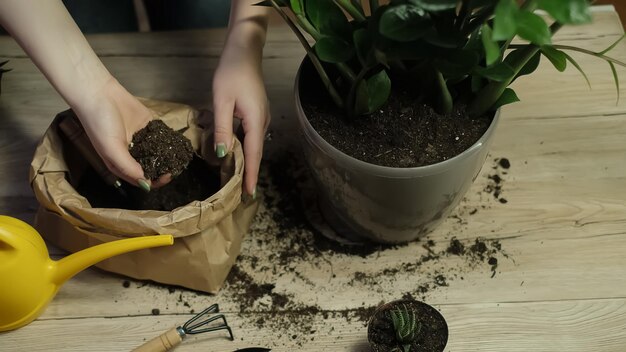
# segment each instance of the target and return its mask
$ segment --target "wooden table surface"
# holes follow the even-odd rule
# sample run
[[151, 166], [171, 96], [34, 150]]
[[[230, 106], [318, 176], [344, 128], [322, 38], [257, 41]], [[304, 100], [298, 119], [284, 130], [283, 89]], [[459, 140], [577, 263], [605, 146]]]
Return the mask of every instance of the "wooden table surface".
[[[365, 314], [378, 303], [412, 295], [437, 307], [449, 321], [449, 351], [626, 351], [626, 98], [616, 104], [616, 94], [608, 64], [595, 58], [573, 53], [592, 81], [591, 91], [577, 71], [571, 68], [560, 74], [544, 59], [537, 73], [514, 84], [522, 101], [504, 109], [490, 157], [466, 198], [450, 218], [423, 241], [393, 248], [380, 248], [368, 255], [348, 254], [326, 249], [304, 220], [295, 179], [307, 183], [298, 158], [292, 99], [293, 78], [304, 52], [285, 26], [271, 28], [265, 52], [264, 70], [272, 104], [273, 120], [261, 177], [261, 191], [265, 196], [258, 215], [244, 243], [236, 271], [238, 275], [216, 296], [129, 279], [94, 269], [84, 271], [66, 283], [40, 319], [19, 330], [0, 334], [0, 351], [125, 351], [184, 321], [208, 305], [219, 302], [235, 332], [235, 342], [228, 341], [223, 333], [198, 335], [183, 342], [178, 351], [230, 351], [247, 346], [265, 346], [277, 351], [367, 351]], [[224, 30], [194, 32], [94, 35], [88, 39], [113, 74], [135, 95], [209, 107], [211, 78], [223, 42]], [[67, 106], [10, 37], [0, 38], [0, 59], [10, 59], [0, 95], [0, 212], [32, 222], [37, 205], [27, 182], [28, 166], [36, 143], [56, 113]], [[618, 17], [610, 7], [596, 11], [594, 24], [562, 29], [556, 42], [599, 51], [624, 33]], [[498, 264], [497, 269], [473, 254], [457, 256], [445, 251], [453, 236], [468, 246], [483, 237]], [[626, 58], [626, 44], [620, 43], [611, 55]], [[510, 169], [498, 167], [495, 159], [508, 158]], [[53, 259], [66, 254], [50, 248]], [[500, 187], [499, 200], [488, 191]], [[494, 174], [502, 179], [496, 185]]]

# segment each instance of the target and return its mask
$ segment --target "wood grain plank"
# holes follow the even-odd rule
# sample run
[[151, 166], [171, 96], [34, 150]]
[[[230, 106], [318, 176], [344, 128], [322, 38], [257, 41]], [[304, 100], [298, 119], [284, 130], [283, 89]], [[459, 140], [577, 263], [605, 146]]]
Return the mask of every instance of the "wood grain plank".
[[[462, 305], [443, 305], [437, 306], [449, 322], [450, 337], [446, 351], [521, 351], [621, 352], [626, 342], [626, 301], [622, 299], [520, 303], [497, 303]], [[121, 351], [128, 350], [164, 331], [185, 321], [192, 315], [162, 315], [156, 316], [40, 320], [20, 330], [0, 335], [3, 351], [45, 350], [50, 351]], [[252, 322], [259, 318], [268, 319], [263, 314], [257, 313], [248, 315], [226, 314], [237, 338], [231, 343], [220, 333], [194, 336], [183, 342], [176, 350], [181, 351], [207, 350], [229, 352], [239, 348], [254, 346], [272, 347], [272, 351], [323, 351], [369, 352], [366, 341], [366, 329], [359, 319], [346, 319], [342, 315], [328, 312], [302, 318], [306, 320], [305, 329], [258, 329]]]
[[[373, 306], [382, 300], [387, 301], [399, 298], [408, 293], [435, 304], [452, 304], [573, 300], [604, 298], [626, 298], [626, 257], [622, 254], [626, 244], [626, 233], [623, 229], [614, 233], [596, 232], [586, 237], [571, 229], [530, 232], [499, 240], [505, 254], [494, 254], [499, 263], [494, 277], [487, 262], [449, 255], [424, 263], [416, 269], [407, 269], [429, 253], [418, 243], [399, 248], [380, 251], [367, 258], [327, 253], [323, 254], [326, 261], [314, 260], [312, 253], [304, 253], [302, 260], [294, 259], [284, 267], [266, 256], [259, 256], [254, 270], [245, 258], [239, 261], [240, 268], [249, 274], [256, 284], [274, 284], [273, 294], [285, 294], [289, 299], [286, 310], [313, 305], [322, 310], [354, 309]], [[239, 285], [228, 285], [216, 296], [132, 280], [129, 287], [123, 287], [124, 278], [96, 270], [88, 270], [81, 273], [64, 285], [42, 318], [104, 317], [149, 314], [155, 307], [165, 314], [183, 314], [219, 301], [224, 311], [239, 312], [243, 294]], [[251, 256], [260, 251], [255, 242], [263, 236], [257, 229], [246, 239], [241, 255]], [[436, 252], [445, 251], [451, 235], [438, 231], [430, 237], [437, 244], [432, 248]], [[268, 295], [251, 300], [245, 309], [255, 311], [268, 311]], [[447, 279], [447, 287], [432, 284], [440, 274]], [[420, 287], [426, 285], [431, 289], [423, 296], [420, 292]], [[463, 241], [469, 246], [477, 233]], [[355, 279], [360, 273], [369, 279], [363, 280]], [[583, 226], [578, 232], [587, 231]]]
[[[95, 34], [86, 36], [91, 45], [100, 56], [212, 56], [216, 57], [220, 54], [226, 34], [226, 29], [213, 29], [186, 31], [183, 36], [179, 31], [165, 32], [137, 33]], [[557, 38], [587, 38], [597, 33], [605, 35], [618, 35], [623, 32], [618, 16], [611, 8], [597, 8], [593, 15], [593, 23], [588, 25], [574, 26], [565, 27], [557, 33]], [[279, 20], [269, 27], [268, 36], [268, 45], [286, 45], [291, 48], [301, 48], [296, 36]], [[25, 54], [12, 38], [3, 35], [0, 39], [0, 45], [3, 49], [0, 58], [13, 58], [26, 57]], [[278, 50], [269, 50], [270, 46], [265, 51], [271, 55], [282, 52]]]

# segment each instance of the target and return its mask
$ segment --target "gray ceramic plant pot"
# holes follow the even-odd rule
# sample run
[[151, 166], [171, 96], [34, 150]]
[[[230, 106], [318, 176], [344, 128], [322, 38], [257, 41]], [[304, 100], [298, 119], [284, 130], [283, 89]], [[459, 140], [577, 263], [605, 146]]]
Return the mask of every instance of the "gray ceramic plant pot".
[[479, 173], [485, 161], [499, 118], [499, 109], [484, 135], [472, 146], [457, 156], [439, 163], [426, 166], [410, 168], [397, 168], [374, 165], [354, 158], [340, 151], [324, 140], [310, 124], [302, 108], [299, 91], [299, 84], [303, 65], [300, 65], [295, 84], [295, 97], [298, 120], [303, 137], [302, 142], [306, 160], [317, 186], [319, 207], [328, 223], [341, 236], [353, 241], [371, 240], [382, 243], [402, 243], [415, 240], [430, 232], [444, 220], [461, 200]]

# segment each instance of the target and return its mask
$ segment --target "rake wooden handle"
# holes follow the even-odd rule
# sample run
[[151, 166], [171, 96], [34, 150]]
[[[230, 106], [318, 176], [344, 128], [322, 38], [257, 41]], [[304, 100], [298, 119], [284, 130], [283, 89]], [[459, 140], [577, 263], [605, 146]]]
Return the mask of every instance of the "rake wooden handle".
[[165, 352], [170, 350], [182, 342], [182, 338], [178, 331], [179, 330], [175, 327], [162, 334], [148, 341], [142, 345], [132, 350], [132, 352]]

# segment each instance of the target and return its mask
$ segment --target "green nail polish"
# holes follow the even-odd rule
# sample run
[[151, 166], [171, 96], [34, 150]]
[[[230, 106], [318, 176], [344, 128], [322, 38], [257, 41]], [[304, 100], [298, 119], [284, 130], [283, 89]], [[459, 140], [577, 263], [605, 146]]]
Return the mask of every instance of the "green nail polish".
[[257, 194], [257, 190], [256, 185], [255, 187], [252, 194], [252, 199], [255, 200], [256, 200]]
[[138, 179], [137, 182], [140, 187], [141, 188], [146, 192], [150, 192], [151, 188], [149, 183], [146, 180], [142, 179]]
[[218, 158], [223, 158], [226, 154], [226, 148], [225, 144], [221, 143], [218, 143], [216, 147], [216, 154]]

